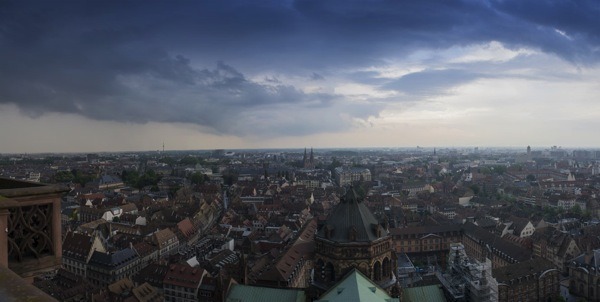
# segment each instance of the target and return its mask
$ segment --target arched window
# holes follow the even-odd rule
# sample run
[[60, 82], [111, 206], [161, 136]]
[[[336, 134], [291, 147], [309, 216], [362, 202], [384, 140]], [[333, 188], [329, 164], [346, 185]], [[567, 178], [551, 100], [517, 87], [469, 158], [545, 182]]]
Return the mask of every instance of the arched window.
[[318, 259], [316, 263], [315, 270], [316, 278], [319, 280], [325, 280], [325, 267], [324, 262], [322, 259]]
[[325, 276], [324, 280], [327, 281], [335, 281], [335, 270], [333, 264], [330, 262], [328, 262], [325, 267]]
[[377, 281], [381, 280], [382, 276], [381, 267], [381, 265], [379, 261], [376, 261], [374, 265], [373, 271], [374, 277], [373, 275], [373, 280]]
[[383, 277], [389, 277], [391, 274], [391, 268], [390, 261], [387, 257], [383, 260], [382, 267], [383, 273]]

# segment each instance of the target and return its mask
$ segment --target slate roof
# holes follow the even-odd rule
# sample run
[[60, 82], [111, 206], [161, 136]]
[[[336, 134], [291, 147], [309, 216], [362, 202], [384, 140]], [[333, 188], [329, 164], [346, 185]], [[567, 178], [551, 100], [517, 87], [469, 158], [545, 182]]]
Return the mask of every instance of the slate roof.
[[488, 218], [481, 218], [483, 219], [478, 219], [475, 224], [481, 227], [486, 229], [490, 228], [493, 229], [495, 228], [497, 224], [496, 221], [493, 220]]
[[88, 263], [93, 266], [105, 268], [109, 270], [115, 270], [126, 265], [135, 260], [139, 258], [137, 254], [134, 250], [130, 248], [126, 248], [113, 253], [105, 253], [97, 251], [94, 251]]
[[531, 251], [515, 244], [507, 240], [493, 234], [484, 229], [469, 222], [468, 222], [463, 225], [464, 233], [469, 236], [478, 240], [480, 244], [483, 244], [488, 247], [496, 249], [511, 258], [518, 262], [525, 261], [531, 258]]
[[[377, 234], [377, 229], [379, 225], [379, 221], [374, 216], [363, 201], [359, 199], [357, 194], [351, 186], [342, 198], [340, 202], [332, 211], [324, 225], [316, 236], [337, 242], [371, 242], [387, 236], [387, 232], [383, 231], [379, 237]], [[350, 240], [350, 229], [354, 229], [356, 235], [354, 240]], [[332, 230], [330, 236], [326, 236], [328, 229]]]
[[399, 298], [392, 298], [382, 289], [365, 276], [358, 270], [354, 268], [352, 271], [320, 297], [320, 299], [315, 302], [334, 302], [338, 301], [349, 302], [390, 302], [399, 301]]
[[593, 267], [597, 269], [600, 269], [600, 249], [596, 250], [595, 250], [587, 252], [573, 259], [573, 262], [581, 266], [589, 266]]

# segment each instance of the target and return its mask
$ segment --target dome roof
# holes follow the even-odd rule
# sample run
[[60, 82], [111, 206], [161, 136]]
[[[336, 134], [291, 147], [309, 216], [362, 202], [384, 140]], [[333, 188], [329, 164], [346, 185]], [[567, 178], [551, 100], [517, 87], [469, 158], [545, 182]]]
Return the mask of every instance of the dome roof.
[[318, 231], [317, 236], [329, 240], [337, 242], [371, 242], [387, 236], [386, 230], [380, 225], [378, 221], [360, 198], [353, 187], [350, 187], [342, 198], [340, 202], [333, 210], [328, 217], [324, 226]]

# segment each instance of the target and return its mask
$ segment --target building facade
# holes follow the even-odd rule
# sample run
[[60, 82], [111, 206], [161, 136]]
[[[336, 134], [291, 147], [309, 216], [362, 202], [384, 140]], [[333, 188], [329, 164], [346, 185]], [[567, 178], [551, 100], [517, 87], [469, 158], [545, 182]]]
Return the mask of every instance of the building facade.
[[171, 264], [166, 274], [163, 283], [164, 301], [171, 302], [197, 302], [199, 299], [199, 291], [204, 277], [208, 274], [204, 269], [198, 268], [193, 268], [186, 264]]
[[396, 228], [390, 229], [390, 235], [392, 236], [395, 251], [401, 253], [406, 253], [413, 261], [417, 261], [423, 263], [438, 264], [442, 266], [446, 266], [446, 261], [451, 244], [461, 241], [461, 225], [441, 225], [439, 226], [427, 226]]
[[66, 270], [78, 275], [85, 277], [86, 273], [87, 264], [94, 251], [105, 252], [104, 246], [98, 237], [94, 235], [90, 236], [85, 234], [70, 232], [67, 234], [63, 243], [63, 256], [62, 267]]
[[324, 226], [318, 231], [315, 237], [315, 257], [314, 284], [321, 289], [327, 289], [339, 281], [351, 270], [355, 268], [387, 291], [393, 292], [397, 282], [395, 274], [397, 265], [392, 238], [388, 232], [387, 225], [378, 221], [369, 210], [353, 189], [349, 188], [347, 192], [327, 219]]
[[588, 301], [600, 301], [600, 250], [593, 250], [580, 255], [571, 261], [568, 266], [568, 270], [570, 278], [569, 289], [570, 293], [584, 298]]
[[471, 257], [480, 261], [483, 261], [487, 258], [491, 260], [493, 269], [521, 262], [531, 259], [532, 253], [530, 250], [515, 244], [488, 231], [472, 223], [468, 222], [463, 225], [463, 233], [462, 240], [466, 253]]
[[334, 169], [335, 175], [335, 180], [339, 186], [344, 186], [349, 185], [357, 181], [371, 181], [371, 173], [369, 169], [363, 168], [342, 167], [338, 167]]
[[95, 285], [103, 287], [135, 274], [140, 270], [140, 259], [137, 253], [132, 248], [128, 248], [112, 253], [107, 253], [96, 251], [94, 251], [90, 259], [86, 270], [87, 278]]
[[511, 301], [559, 301], [560, 293], [560, 272], [549, 261], [539, 258], [537, 258], [506, 266], [493, 270], [493, 275], [496, 279], [498, 283], [498, 302]]

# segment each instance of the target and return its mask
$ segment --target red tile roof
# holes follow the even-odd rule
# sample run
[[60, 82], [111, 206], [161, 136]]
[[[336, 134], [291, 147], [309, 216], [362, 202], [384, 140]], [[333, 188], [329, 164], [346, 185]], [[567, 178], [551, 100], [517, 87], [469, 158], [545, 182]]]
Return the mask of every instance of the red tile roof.
[[167, 284], [181, 287], [197, 289], [200, 285], [203, 277], [205, 273], [204, 269], [198, 268], [193, 268], [186, 264], [171, 264], [169, 269], [163, 281], [164, 284]]

